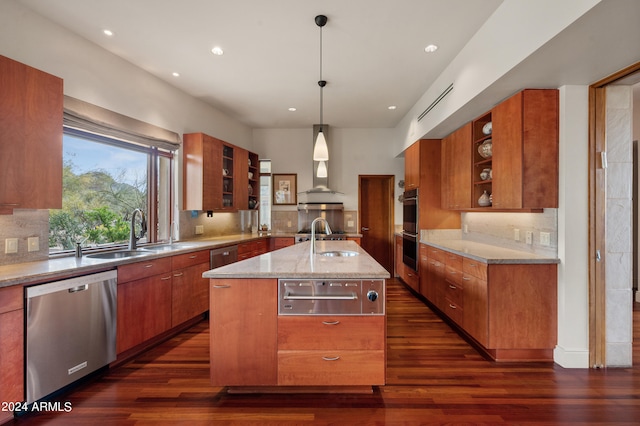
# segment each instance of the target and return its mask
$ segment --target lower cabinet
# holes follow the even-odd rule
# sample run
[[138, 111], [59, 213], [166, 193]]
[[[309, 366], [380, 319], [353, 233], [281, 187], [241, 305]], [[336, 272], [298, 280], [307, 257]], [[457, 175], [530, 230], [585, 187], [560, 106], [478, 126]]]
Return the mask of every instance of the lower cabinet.
[[278, 384], [295, 386], [302, 385], [335, 386], [364, 385], [383, 385], [385, 381], [385, 316], [368, 316], [364, 317], [352, 316], [279, 316], [278, 321]]
[[277, 250], [281, 248], [287, 247], [295, 244], [295, 238], [293, 237], [271, 237], [270, 242], [270, 250], [272, 251]]
[[238, 244], [238, 260], [244, 260], [256, 256], [267, 253], [268, 251], [268, 240], [263, 238], [243, 243]]
[[278, 307], [277, 294], [277, 279], [210, 279], [210, 335], [211, 383], [215, 386], [268, 386], [277, 384], [277, 311]]
[[414, 271], [409, 267], [404, 264], [403, 257], [403, 244], [402, 237], [396, 235], [395, 240], [395, 264], [396, 274], [402, 281], [408, 285], [413, 289], [418, 292], [420, 291], [420, 283], [418, 271]]
[[209, 280], [202, 277], [203, 273], [210, 269], [209, 256], [209, 249], [197, 252], [183, 254], [172, 257], [171, 310], [171, 326], [174, 327], [183, 323], [209, 310]]
[[143, 262], [125, 265], [118, 267], [118, 287], [117, 298], [118, 302], [117, 327], [117, 353], [120, 354], [150, 339], [171, 328], [171, 307], [172, 287], [171, 258], [167, 257]]
[[[22, 285], [0, 289], [0, 402], [24, 402], [24, 298]], [[13, 411], [0, 411], [0, 423], [10, 420], [13, 416]]]
[[427, 263], [427, 274], [421, 274], [420, 292], [445, 315], [484, 348], [487, 354], [497, 361], [552, 361], [557, 338], [557, 264], [488, 264], [423, 244], [421, 248], [421, 264]]

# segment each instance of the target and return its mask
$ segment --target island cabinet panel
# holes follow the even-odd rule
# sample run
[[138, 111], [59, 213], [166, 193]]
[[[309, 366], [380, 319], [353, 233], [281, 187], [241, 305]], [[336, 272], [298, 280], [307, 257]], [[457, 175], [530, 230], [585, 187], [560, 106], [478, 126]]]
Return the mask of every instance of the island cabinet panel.
[[209, 280], [202, 277], [203, 273], [210, 269], [209, 260], [209, 250], [203, 250], [196, 252], [179, 255], [172, 257], [172, 267], [173, 271], [172, 284], [172, 310], [171, 319], [172, 327], [176, 326], [205, 312], [209, 309]]
[[[0, 289], [0, 402], [20, 402], [24, 400], [24, 311], [23, 306], [24, 298], [22, 285]], [[0, 411], [0, 423], [12, 418], [14, 413], [6, 411]]]
[[294, 237], [272, 237], [270, 243], [270, 249], [271, 251], [290, 246], [295, 244], [295, 240]]
[[210, 341], [211, 383], [215, 386], [270, 386], [277, 385], [277, 370], [278, 366], [277, 353], [277, 279], [210, 279]]
[[0, 55], [0, 154], [0, 168], [3, 182], [0, 186], [0, 214], [11, 213], [14, 208], [31, 209], [58, 209], [62, 207], [62, 158], [63, 80], [59, 78]]
[[379, 350], [385, 348], [385, 316], [317, 316], [278, 316], [278, 350], [321, 350], [348, 349]]

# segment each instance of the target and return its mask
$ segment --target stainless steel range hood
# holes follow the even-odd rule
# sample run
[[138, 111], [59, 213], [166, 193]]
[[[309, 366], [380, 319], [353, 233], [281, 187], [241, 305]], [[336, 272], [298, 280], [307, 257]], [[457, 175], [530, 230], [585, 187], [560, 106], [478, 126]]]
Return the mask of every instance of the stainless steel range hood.
[[[323, 178], [317, 176], [317, 170], [320, 163], [312, 160], [313, 180], [313, 188], [307, 190], [302, 192], [308, 194], [320, 193], [329, 194], [344, 194], [329, 187], [330, 165], [330, 160], [325, 162], [327, 169], [327, 177]], [[326, 139], [329, 150], [329, 158], [331, 159], [333, 154], [334, 156], [336, 152], [330, 148], [332, 147], [331, 138], [329, 132], [329, 126], [323, 123], [322, 129]], [[313, 125], [313, 133], [312, 144], [314, 144], [320, 128], [320, 125]]]

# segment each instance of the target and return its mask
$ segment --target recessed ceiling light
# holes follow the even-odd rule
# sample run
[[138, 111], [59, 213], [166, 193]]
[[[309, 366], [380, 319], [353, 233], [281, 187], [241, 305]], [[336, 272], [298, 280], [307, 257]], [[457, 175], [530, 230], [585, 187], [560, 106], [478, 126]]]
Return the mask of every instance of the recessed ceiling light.
[[111, 30], [107, 29], [106, 29], [102, 31], [104, 32], [103, 33], [108, 36], [110, 37], [114, 35], [114, 34]]
[[289, 110], [287, 111], [294, 112], [297, 110], [295, 107], [291, 107], [287, 109]]
[[397, 107], [394, 105], [392, 105], [387, 107], [389, 108], [387, 109], [391, 110], [395, 110]]
[[213, 47], [211, 51], [214, 55], [218, 55], [219, 56], [224, 54], [222, 53], [224, 53], [222, 48], [218, 46], [214, 47]]
[[172, 74], [174, 77], [178, 77], [181, 75], [177, 72], [173, 72]]
[[434, 44], [429, 44], [424, 48], [425, 52], [430, 53], [435, 52], [438, 48], [438, 46]]

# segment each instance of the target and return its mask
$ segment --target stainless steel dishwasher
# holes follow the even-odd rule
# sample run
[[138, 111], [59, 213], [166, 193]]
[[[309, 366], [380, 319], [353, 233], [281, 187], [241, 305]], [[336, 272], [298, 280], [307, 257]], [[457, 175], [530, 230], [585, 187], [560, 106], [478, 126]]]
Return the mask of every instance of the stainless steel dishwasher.
[[109, 364], [116, 359], [117, 272], [113, 270], [65, 280], [27, 287], [25, 291], [26, 303], [26, 399], [28, 403], [36, 401]]

